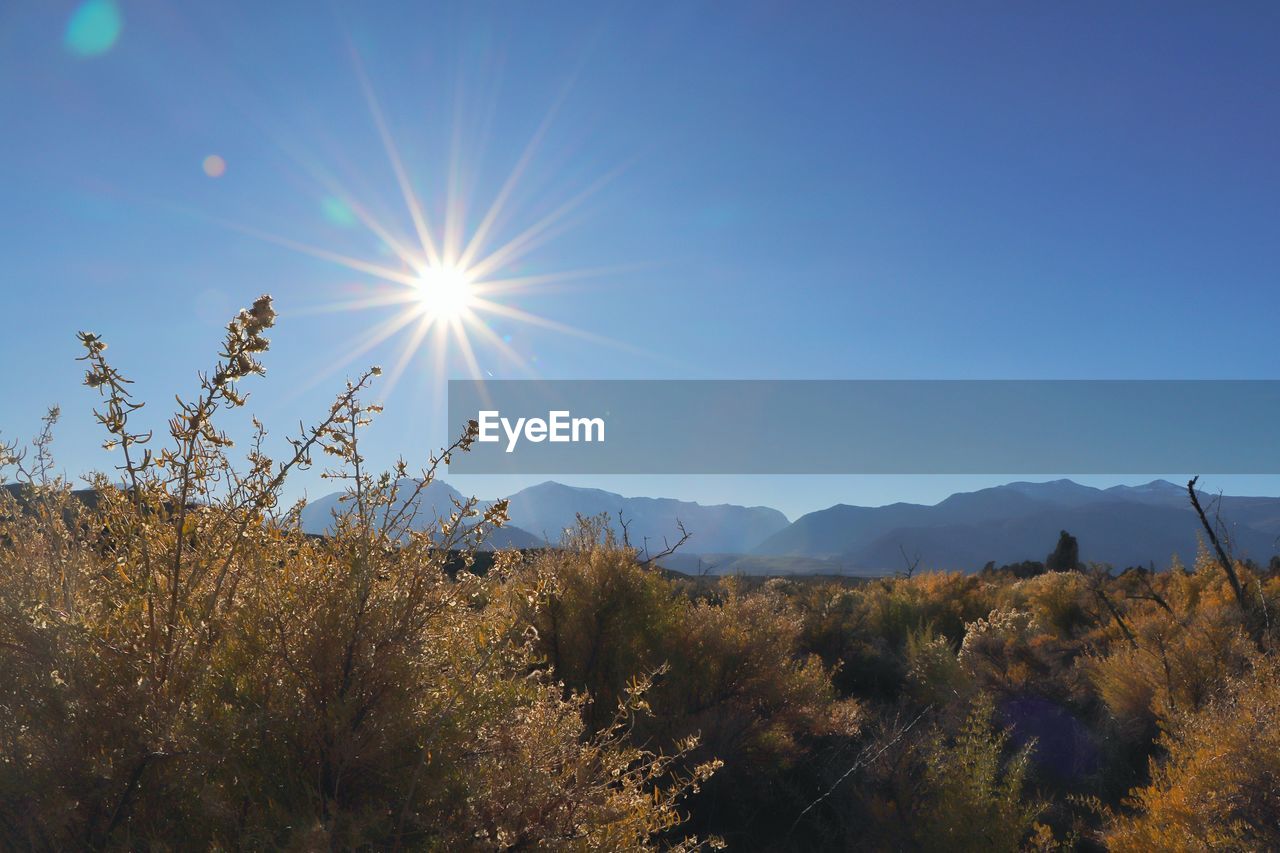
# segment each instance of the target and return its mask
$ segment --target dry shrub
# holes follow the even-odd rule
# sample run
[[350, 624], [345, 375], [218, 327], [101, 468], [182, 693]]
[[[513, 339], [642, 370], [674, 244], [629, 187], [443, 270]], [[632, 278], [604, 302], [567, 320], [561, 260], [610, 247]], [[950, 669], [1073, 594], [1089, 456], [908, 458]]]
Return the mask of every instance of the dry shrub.
[[1132, 792], [1128, 805], [1134, 813], [1116, 819], [1106, 835], [1106, 844], [1114, 851], [1182, 850], [1200, 849], [1259, 850], [1280, 848], [1280, 827], [1275, 820], [1280, 811], [1280, 793], [1275, 784], [1280, 775], [1280, 729], [1275, 725], [1280, 712], [1280, 673], [1269, 660], [1248, 676], [1233, 681], [1223, 696], [1193, 713], [1177, 715], [1161, 740], [1169, 755], [1163, 760], [1152, 762], [1150, 784]]
[[1005, 692], [1018, 693], [1026, 689], [1046, 669], [1046, 662], [1042, 653], [1042, 628], [1030, 611], [1006, 608], [994, 610], [986, 617], [967, 625], [958, 658], [961, 664], [980, 686]]
[[617, 542], [605, 518], [582, 519], [579, 527], [567, 533], [559, 549], [541, 553], [524, 572], [526, 583], [539, 594], [529, 596], [525, 619], [537, 629], [537, 649], [557, 680], [590, 694], [594, 701], [587, 712], [590, 722], [603, 725], [632, 677], [655, 670], [668, 660], [673, 637], [685, 620], [691, 602], [657, 571], [640, 566], [633, 551]]
[[1226, 684], [1246, 671], [1259, 652], [1247, 636], [1239, 610], [1217, 567], [1202, 558], [1196, 573], [1173, 572], [1129, 598], [1141, 605], [1131, 607], [1126, 617], [1130, 635], [1113, 638], [1105, 653], [1088, 657], [1083, 666], [1097, 694], [1127, 736], [1150, 738], [1156, 727], [1180, 713], [1197, 711], [1219, 695]]
[[[647, 680], [633, 681], [616, 699], [603, 726], [585, 725], [583, 697], [565, 694], [538, 674], [526, 616], [539, 591], [511, 581], [512, 561], [501, 559], [485, 578], [467, 572], [482, 537], [505, 520], [505, 504], [464, 503], [427, 531], [415, 523], [416, 497], [448, 454], [468, 449], [475, 425], [413, 480], [404, 462], [382, 475], [366, 471], [359, 436], [380, 409], [360, 401], [377, 369], [348, 384], [320, 423], [290, 440], [284, 460], [267, 458], [265, 431], [257, 422], [243, 465], [231, 461], [232, 442], [217, 425], [220, 411], [244, 405], [240, 382], [258, 373], [275, 313], [265, 296], [229, 324], [221, 358], [171, 420], [163, 446], [130, 422], [139, 406], [96, 335], [83, 335], [88, 384], [104, 395], [98, 416], [121, 460], [116, 483], [101, 475], [88, 495], [77, 497], [48, 471], [51, 416], [30, 465], [8, 444], [0, 462], [17, 468], [24, 487], [0, 494], [0, 845], [18, 848], [336, 848], [491, 849], [545, 845], [581, 849], [693, 846], [680, 832], [679, 802], [715, 769], [683, 760], [696, 743], [684, 739], [661, 753], [627, 738], [644, 711]], [[298, 507], [280, 508], [279, 493], [291, 472], [309, 466], [320, 451], [334, 461], [330, 475], [345, 483], [347, 499], [333, 535], [320, 540], [301, 533]]]
[[832, 586], [817, 587], [799, 601], [804, 617], [802, 647], [819, 655], [828, 666], [836, 669], [835, 682], [840, 692], [868, 699], [894, 700], [908, 684], [907, 646], [911, 637], [928, 630], [958, 645], [964, 636], [966, 624], [990, 613], [995, 601], [993, 588], [979, 577], [953, 573], [923, 573], [912, 577], [886, 578], [852, 588]]
[[[822, 739], [856, 737], [863, 715], [857, 702], [836, 700], [827, 667], [799, 647], [803, 617], [776, 583], [748, 593], [729, 580], [716, 587], [711, 599], [693, 600], [657, 570], [640, 562], [634, 550], [613, 540], [603, 519], [589, 519], [555, 551], [541, 554], [528, 569], [532, 576], [549, 579], [549, 600], [534, 613], [540, 655], [568, 691], [584, 691], [601, 705], [621, 694], [635, 671], [660, 674], [647, 698], [652, 715], [635, 723], [632, 740], [667, 748], [697, 734], [702, 745], [692, 758], [722, 760], [725, 766], [692, 803], [695, 825], [704, 830], [759, 839], [755, 832], [777, 832], [787, 812], [761, 810], [767, 802], [796, 814], [804, 806], [800, 793], [786, 794], [787, 780], [813, 753], [814, 745]], [[714, 816], [698, 824], [700, 814]]]
[[932, 705], [940, 707], [948, 703], [966, 699], [971, 691], [972, 682], [949, 640], [933, 632], [931, 628], [926, 628], [909, 636], [906, 652], [908, 668], [908, 687], [913, 699], [922, 705]]
[[1018, 749], [1011, 748], [1008, 732], [993, 725], [994, 703], [990, 694], [979, 693], [971, 700], [934, 715], [938, 721], [928, 730], [917, 729], [914, 737], [902, 726], [880, 735], [886, 742], [876, 748], [876, 755], [885, 754], [872, 771], [869, 820], [864, 842], [868, 849], [942, 851], [1018, 851], [1033, 834], [1044, 837], [1035, 822], [1045, 806], [1029, 798], [1025, 790], [1033, 743]]
[[869, 586], [865, 591], [866, 603], [870, 610], [869, 627], [878, 636], [882, 637], [899, 649], [904, 647], [908, 636], [913, 632], [927, 626], [958, 643], [963, 637], [967, 623], [989, 612], [992, 606], [989, 590], [979, 577], [955, 572], [931, 572]]
[[1009, 587], [1005, 596], [1013, 607], [1027, 610], [1033, 615], [1040, 626], [1062, 638], [1069, 638], [1093, 621], [1090, 612], [1090, 596], [1086, 579], [1080, 572], [1047, 572], [1032, 578], [1015, 582]]
[[803, 620], [786, 598], [771, 588], [755, 593], [743, 593], [731, 580], [723, 582], [719, 602], [700, 601], [689, 611], [670, 651], [672, 675], [659, 690], [667, 707], [682, 720], [681, 725], [702, 732], [708, 746], [717, 757], [742, 766], [786, 765], [801, 755], [799, 740], [807, 736], [856, 735], [857, 702], [835, 703], [828, 671], [816, 656], [802, 654], [797, 643]]
[[[471, 571], [481, 540], [505, 519], [505, 505], [464, 501], [424, 531], [416, 500], [440, 462], [470, 445], [474, 427], [421, 471], [368, 472], [359, 442], [379, 407], [362, 402], [376, 369], [347, 384], [320, 422], [289, 439], [277, 461], [256, 421], [241, 462], [219, 423], [246, 402], [239, 385], [257, 375], [275, 314], [266, 297], [231, 322], [220, 356], [157, 439], [136, 424], [139, 407], [96, 335], [82, 335], [88, 384], [102, 394], [98, 416], [120, 466], [78, 494], [52, 473], [52, 410], [27, 456], [0, 444], [0, 472], [16, 471], [21, 486], [0, 490], [0, 848], [487, 849], [686, 849], [699, 844], [689, 833], [722, 833], [739, 848], [807, 849], [820, 844], [876, 849], [1051, 849], [1058, 835], [1095, 831], [1116, 849], [1269, 849], [1280, 845], [1274, 829], [1277, 689], [1272, 658], [1280, 582], [1238, 564], [1249, 616], [1207, 553], [1192, 572], [1050, 573], [1029, 580], [930, 573], [849, 585], [769, 582], [754, 591], [741, 583], [677, 583], [611, 537], [603, 520], [587, 520], [558, 550], [498, 557], [483, 577]], [[993, 728], [986, 692], [1002, 700], [1045, 700], [1103, 744], [1103, 758], [1058, 777], [1036, 770], [1036, 782], [1057, 799], [1044, 814], [1028, 794], [1027, 717], [1012, 734]], [[324, 455], [346, 494], [331, 537], [305, 536], [298, 508], [279, 505], [286, 480]], [[1127, 817], [1103, 820], [1135, 784]], [[1255, 643], [1243, 627], [1255, 616], [1266, 626]], [[1070, 803], [1097, 802], [1084, 818]]]

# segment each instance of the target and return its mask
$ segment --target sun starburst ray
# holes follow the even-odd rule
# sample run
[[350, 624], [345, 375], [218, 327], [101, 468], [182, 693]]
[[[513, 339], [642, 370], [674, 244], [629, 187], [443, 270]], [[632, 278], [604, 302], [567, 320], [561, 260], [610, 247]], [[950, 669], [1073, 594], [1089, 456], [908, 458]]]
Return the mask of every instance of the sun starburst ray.
[[463, 147], [462, 130], [463, 125], [461, 107], [464, 102], [463, 85], [459, 79], [454, 100], [454, 112], [450, 145], [450, 165], [447, 178], [444, 231], [442, 239], [443, 245], [443, 262], [447, 265], [465, 268], [466, 264], [459, 260], [467, 213], [465, 194], [462, 187], [463, 179], [462, 151]]
[[297, 315], [313, 315], [339, 313], [413, 304], [418, 298], [412, 291], [406, 288], [395, 290], [386, 290], [375, 294], [347, 300], [328, 302], [295, 309], [290, 313]]
[[334, 196], [340, 199], [358, 220], [376, 236], [403, 262], [408, 265], [413, 265], [422, 262], [422, 253], [413, 251], [369, 213], [365, 207], [349, 196], [339, 190], [331, 190]]
[[521, 180], [540, 144], [550, 127], [563, 99], [563, 95], [548, 112], [523, 150], [515, 165], [469, 240], [458, 260], [459, 265], [466, 267], [470, 266], [476, 255], [486, 242], [490, 232], [501, 216], [510, 197]]
[[381, 402], [385, 402], [398, 383], [409, 364], [418, 352], [419, 347], [437, 321], [437, 317], [424, 315], [419, 318], [418, 326], [412, 331], [399, 356], [390, 371], [386, 371], [379, 397]]
[[358, 272], [362, 272], [384, 280], [409, 286], [413, 286], [417, 280], [412, 273], [373, 263], [301, 242], [249, 226], [223, 220], [214, 220], [225, 227], [292, 250], [347, 267]]
[[[481, 376], [482, 372], [466, 332], [458, 318], [454, 318], [451, 324], [451, 331], [456, 335], [458, 348], [473, 377]], [[490, 397], [487, 388], [484, 383], [480, 383], [479, 391], [482, 402], [489, 405]], [[437, 384], [443, 387], [443, 382]]]
[[584, 330], [507, 305], [480, 298], [474, 300], [477, 307], [488, 312], [531, 325], [601, 344], [640, 354], [648, 355], [646, 351], [632, 345]]
[[510, 304], [524, 296], [555, 292], [568, 282], [611, 274], [617, 267], [515, 275], [515, 265], [578, 222], [583, 204], [617, 176], [626, 166], [614, 169], [556, 203], [526, 227], [510, 229], [515, 235], [493, 248], [496, 236], [513, 222], [523, 186], [573, 84], [570, 79], [540, 121], [475, 226], [467, 219], [474, 183], [463, 153], [476, 156], [477, 147], [464, 139], [466, 88], [460, 75], [455, 86], [447, 169], [442, 176], [443, 201], [439, 232], [433, 230], [425, 205], [418, 195], [359, 51], [349, 40], [347, 47], [355, 77], [413, 230], [408, 234], [392, 225], [380, 205], [376, 214], [350, 187], [366, 185], [358, 174], [344, 184], [326, 169], [301, 154], [293, 159], [342, 213], [341, 222], [326, 213], [331, 222], [348, 227], [359, 223], [399, 264], [372, 261], [249, 226], [221, 223], [242, 233], [368, 276], [365, 293], [302, 309], [307, 314], [389, 309], [394, 313], [336, 352], [332, 361], [316, 370], [295, 393], [307, 390], [396, 336], [397, 342], [383, 387], [388, 395], [414, 366], [415, 356], [429, 346], [437, 393], [442, 393], [451, 362], [477, 378], [494, 373], [481, 367], [483, 360], [494, 359], [492, 366], [536, 378], [536, 357], [518, 352], [509, 335], [498, 335], [486, 319], [497, 318], [643, 354], [643, 350], [538, 315]]
[[364, 68], [358, 52], [351, 44], [350, 53], [357, 78], [395, 176], [403, 199], [408, 209], [423, 250], [429, 262], [439, 265], [441, 258], [420, 203], [415, 194], [396, 145], [387, 125], [383, 113]]
[[459, 349], [470, 371], [471, 375], [476, 376], [482, 375], [482, 371], [475, 353], [468, 336], [461, 317], [455, 316], [449, 320], [450, 330], [455, 337]]
[[554, 209], [541, 219], [521, 232], [514, 238], [468, 267], [477, 278], [484, 278], [504, 266], [512, 263], [555, 235], [551, 229], [593, 195], [614, 179], [621, 170], [614, 170], [599, 179]]
[[611, 266], [562, 271], [542, 274], [499, 278], [489, 278], [475, 284], [476, 295], [488, 297], [503, 294], [516, 294], [537, 289], [541, 293], [546, 293], [558, 288], [547, 287], [550, 285], [558, 285], [573, 281], [577, 281], [634, 271], [637, 266]]
[[522, 374], [531, 378], [536, 377], [536, 372], [518, 352], [499, 336], [480, 319], [470, 327], [477, 334], [490, 346], [491, 346], [501, 354]]
[[368, 331], [349, 347], [340, 347], [336, 349], [337, 354], [333, 360], [315, 370], [287, 396], [291, 398], [299, 396], [302, 392], [312, 389], [350, 364], [356, 359], [375, 348], [389, 339], [419, 316], [415, 313], [405, 311], [399, 312]]

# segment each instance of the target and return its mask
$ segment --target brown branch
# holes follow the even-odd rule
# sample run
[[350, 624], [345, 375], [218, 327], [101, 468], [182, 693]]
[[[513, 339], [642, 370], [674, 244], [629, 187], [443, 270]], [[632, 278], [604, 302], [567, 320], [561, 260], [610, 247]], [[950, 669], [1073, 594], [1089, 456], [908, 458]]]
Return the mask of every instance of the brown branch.
[[664, 537], [664, 550], [652, 556], [647, 556], [647, 539], [646, 542], [646, 558], [640, 561], [640, 565], [647, 567], [664, 558], [672, 555], [690, 539], [691, 535], [686, 529], [681, 521], [677, 519], [676, 525], [681, 535], [679, 539], [673, 544], [669, 544]]
[[1188, 482], [1187, 487], [1191, 503], [1196, 512], [1214, 550], [1219, 564], [1226, 576], [1245, 620], [1247, 630], [1257, 646], [1262, 649], [1262, 636], [1259, 624], [1253, 617], [1253, 610], [1248, 603], [1243, 586], [1231, 560], [1201, 504], [1195, 487], [1199, 479], [1197, 475]]
[[786, 838], [790, 839], [797, 827], [808, 813], [831, 796], [842, 782], [861, 767], [876, 760], [905, 737], [925, 715], [931, 710], [933, 706], [927, 706], [913, 719], [894, 734], [891, 739], [878, 750], [872, 753], [870, 747], [863, 751], [856, 761], [832, 784], [828, 790], [807, 805], [799, 814], [788, 831]]

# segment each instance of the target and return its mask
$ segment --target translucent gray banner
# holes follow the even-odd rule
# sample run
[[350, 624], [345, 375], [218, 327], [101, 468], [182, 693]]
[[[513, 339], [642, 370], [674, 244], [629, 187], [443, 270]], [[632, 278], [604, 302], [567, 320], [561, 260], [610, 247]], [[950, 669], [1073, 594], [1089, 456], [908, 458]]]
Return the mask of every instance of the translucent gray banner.
[[481, 438], [470, 452], [454, 456], [450, 472], [509, 474], [1145, 474], [1182, 470], [1216, 474], [1278, 474], [1280, 469], [1275, 433], [1280, 421], [1280, 380], [994, 380], [826, 381], [722, 380], [482, 381], [449, 381], [448, 412], [451, 429], [461, 429], [470, 418], [481, 421]]

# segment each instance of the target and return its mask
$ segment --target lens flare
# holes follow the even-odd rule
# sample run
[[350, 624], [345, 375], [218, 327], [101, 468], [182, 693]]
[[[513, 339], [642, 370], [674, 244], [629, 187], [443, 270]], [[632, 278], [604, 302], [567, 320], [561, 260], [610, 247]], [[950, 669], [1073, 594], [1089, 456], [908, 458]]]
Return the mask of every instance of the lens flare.
[[64, 36], [64, 45], [69, 52], [81, 58], [90, 58], [105, 54], [114, 46], [121, 33], [123, 22], [119, 8], [113, 0], [86, 0], [75, 11], [69, 21]]
[[211, 178], [218, 178], [224, 175], [227, 167], [224, 158], [218, 155], [214, 154], [206, 157], [203, 162], [202, 167], [205, 174]]
[[355, 227], [358, 223], [357, 217], [348, 204], [341, 199], [333, 196], [329, 196], [324, 198], [321, 204], [321, 211], [324, 218], [331, 224], [344, 228]]

